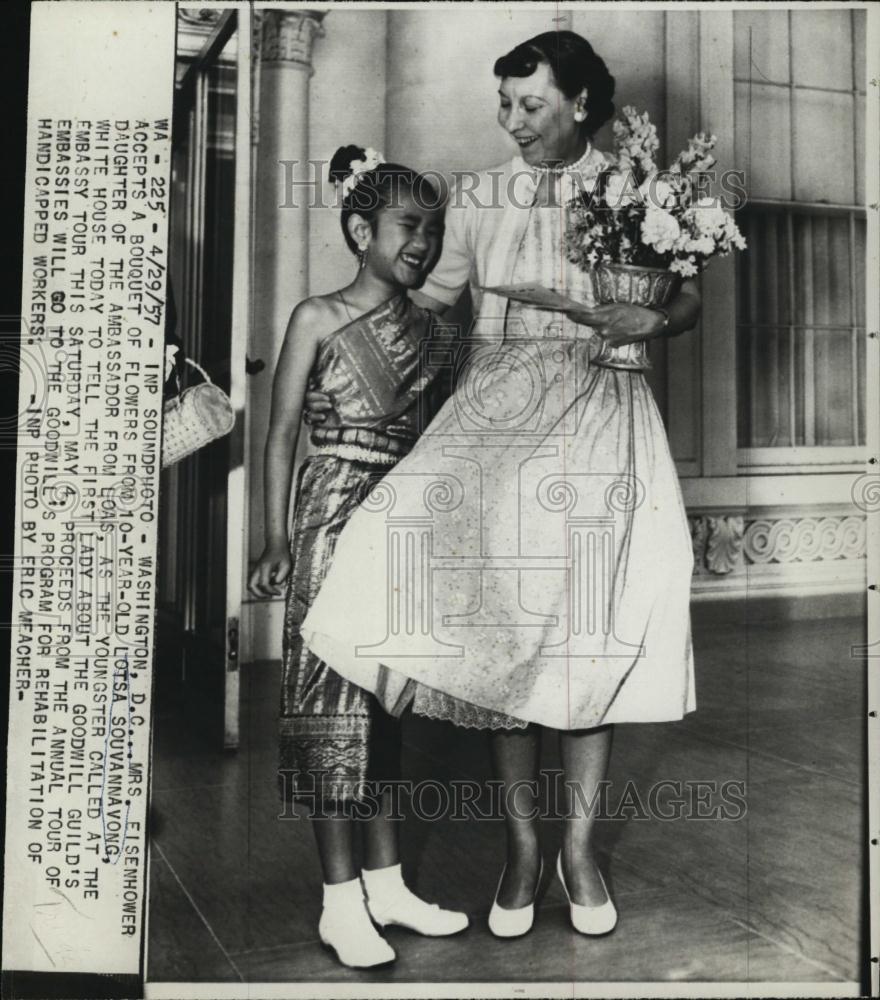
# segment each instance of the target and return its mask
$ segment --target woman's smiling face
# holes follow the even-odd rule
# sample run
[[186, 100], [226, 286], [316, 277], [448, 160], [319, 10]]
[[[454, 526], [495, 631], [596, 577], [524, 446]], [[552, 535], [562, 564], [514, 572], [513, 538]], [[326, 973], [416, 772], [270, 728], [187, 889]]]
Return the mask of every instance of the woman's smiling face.
[[578, 104], [585, 94], [569, 100], [556, 85], [550, 67], [545, 63], [540, 63], [529, 77], [506, 77], [500, 82], [498, 122], [515, 140], [526, 163], [533, 166], [546, 162], [573, 162], [583, 154], [586, 144], [586, 137], [574, 116]]

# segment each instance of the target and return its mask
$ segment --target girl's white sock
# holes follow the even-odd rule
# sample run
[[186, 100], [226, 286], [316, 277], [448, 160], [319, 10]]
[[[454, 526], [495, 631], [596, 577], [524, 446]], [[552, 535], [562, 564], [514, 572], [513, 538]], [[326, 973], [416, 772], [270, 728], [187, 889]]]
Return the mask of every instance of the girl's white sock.
[[352, 968], [367, 968], [388, 963], [395, 959], [396, 953], [373, 925], [366, 905], [360, 878], [337, 884], [323, 884], [323, 908], [318, 928], [321, 941], [335, 951], [341, 963]]
[[359, 877], [346, 882], [335, 884], [323, 884], [323, 904], [325, 908], [338, 905], [350, 905], [354, 902], [363, 901], [363, 887]]
[[363, 883], [369, 898], [379, 895], [389, 894], [406, 887], [403, 879], [401, 863], [383, 868], [371, 870], [363, 869], [362, 873]]

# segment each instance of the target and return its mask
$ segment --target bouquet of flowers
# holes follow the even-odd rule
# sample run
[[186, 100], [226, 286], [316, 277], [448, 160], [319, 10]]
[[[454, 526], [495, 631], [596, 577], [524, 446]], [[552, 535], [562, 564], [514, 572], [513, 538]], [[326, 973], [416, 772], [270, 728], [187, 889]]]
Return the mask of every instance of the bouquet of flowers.
[[746, 243], [731, 216], [713, 198], [700, 196], [700, 176], [716, 163], [711, 153], [717, 138], [701, 132], [689, 140], [687, 149], [679, 153], [668, 170], [658, 170], [654, 158], [659, 145], [656, 130], [646, 113], [640, 115], [633, 107], [624, 107], [622, 117], [613, 124], [616, 163], [599, 174], [593, 187], [584, 191], [571, 206], [566, 237], [567, 258], [587, 272], [603, 265], [629, 265], [642, 268], [658, 268], [686, 278], [697, 274], [714, 255], [726, 255], [733, 249], [745, 249]]

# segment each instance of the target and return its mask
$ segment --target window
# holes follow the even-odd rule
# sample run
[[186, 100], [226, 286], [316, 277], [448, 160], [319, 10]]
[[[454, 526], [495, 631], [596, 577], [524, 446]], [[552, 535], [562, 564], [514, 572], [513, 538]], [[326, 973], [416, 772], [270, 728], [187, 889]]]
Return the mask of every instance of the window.
[[736, 162], [747, 170], [748, 205], [737, 216], [750, 248], [737, 259], [737, 307], [738, 465], [748, 471], [793, 471], [797, 468], [843, 471], [864, 461], [865, 425], [865, 230], [863, 156], [865, 11], [861, 10], [735, 11]]
[[[764, 449], [799, 449], [788, 459], [807, 463], [858, 462], [860, 446], [865, 445], [865, 337], [864, 300], [865, 220], [862, 212], [811, 205], [756, 204], [738, 215], [750, 249], [737, 261], [738, 441], [746, 464], [764, 464], [758, 452]], [[808, 452], [803, 449], [834, 449], [835, 453]]]

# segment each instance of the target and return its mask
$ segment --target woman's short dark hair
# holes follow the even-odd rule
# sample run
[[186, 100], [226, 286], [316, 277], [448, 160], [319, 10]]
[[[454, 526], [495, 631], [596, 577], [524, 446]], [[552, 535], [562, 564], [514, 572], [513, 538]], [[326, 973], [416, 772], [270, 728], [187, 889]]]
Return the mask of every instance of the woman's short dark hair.
[[[410, 192], [418, 205], [424, 208], [438, 208], [444, 203], [441, 195], [428, 177], [406, 166], [388, 161], [360, 174], [357, 183], [342, 199], [341, 226], [345, 241], [352, 252], [357, 254], [357, 244], [348, 229], [348, 222], [352, 215], [357, 214], [366, 220], [374, 231], [379, 212], [383, 209], [400, 203], [401, 192]], [[341, 183], [352, 174], [352, 162], [366, 159], [366, 150], [360, 146], [348, 145], [338, 149], [330, 162], [329, 177], [332, 182]]]
[[577, 33], [565, 30], [542, 33], [520, 44], [496, 61], [493, 73], [499, 77], [529, 77], [540, 63], [549, 65], [556, 86], [569, 99], [573, 99], [586, 87], [588, 94], [586, 109], [588, 115], [582, 127], [588, 135], [592, 135], [613, 116], [615, 110], [613, 100], [615, 81], [601, 57], [595, 53], [589, 42]]

